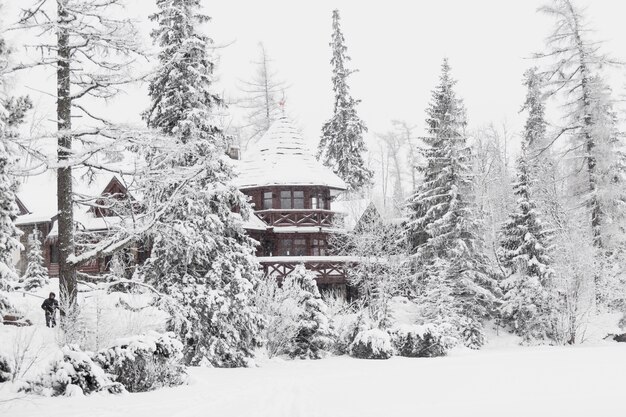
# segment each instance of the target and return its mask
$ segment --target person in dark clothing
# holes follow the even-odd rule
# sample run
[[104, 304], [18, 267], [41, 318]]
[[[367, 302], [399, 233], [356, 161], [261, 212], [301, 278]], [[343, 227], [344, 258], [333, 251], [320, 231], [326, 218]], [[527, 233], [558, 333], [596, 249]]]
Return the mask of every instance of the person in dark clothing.
[[45, 311], [46, 327], [55, 327], [56, 323], [55, 314], [57, 309], [59, 309], [59, 305], [57, 300], [55, 298], [55, 293], [51, 292], [49, 295], [49, 298], [45, 299], [41, 306], [41, 308]]

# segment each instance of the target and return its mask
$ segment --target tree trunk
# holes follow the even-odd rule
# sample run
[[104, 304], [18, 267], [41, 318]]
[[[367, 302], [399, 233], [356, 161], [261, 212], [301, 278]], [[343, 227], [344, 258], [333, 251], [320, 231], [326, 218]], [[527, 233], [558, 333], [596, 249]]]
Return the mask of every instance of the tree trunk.
[[72, 186], [72, 170], [70, 164], [64, 163], [70, 158], [72, 145], [71, 124], [70, 68], [70, 59], [71, 49], [69, 45], [69, 31], [65, 25], [69, 18], [66, 8], [68, 0], [57, 0], [59, 28], [57, 34], [58, 57], [57, 66], [57, 109], [58, 139], [57, 158], [60, 166], [57, 170], [58, 235], [59, 253], [59, 279], [61, 312], [62, 316], [68, 316], [76, 305], [77, 292], [76, 288], [77, 284], [75, 267], [67, 262], [69, 256], [74, 254], [74, 236]]

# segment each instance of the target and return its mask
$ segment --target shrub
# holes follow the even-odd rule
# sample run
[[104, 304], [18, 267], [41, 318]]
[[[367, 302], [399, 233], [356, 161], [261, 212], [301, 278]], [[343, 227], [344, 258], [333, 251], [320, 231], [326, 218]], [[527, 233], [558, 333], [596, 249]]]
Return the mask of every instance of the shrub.
[[185, 379], [185, 368], [182, 364], [182, 343], [176, 339], [172, 333], [159, 334], [153, 331], [147, 334], [118, 340], [115, 345], [107, 349], [102, 350], [95, 355], [94, 360], [119, 383], [123, 384], [126, 389], [131, 392], [141, 392], [153, 390], [165, 386], [173, 386], [182, 384]]
[[391, 357], [394, 352], [390, 336], [387, 332], [379, 329], [370, 329], [358, 333], [348, 349], [350, 356], [363, 359], [387, 359]]
[[424, 325], [402, 326], [394, 329], [391, 334], [394, 347], [400, 356], [411, 357], [431, 357], [444, 356], [450, 348], [456, 344], [456, 339], [447, 335], [448, 331], [447, 327], [443, 325], [426, 324]]
[[48, 371], [37, 378], [28, 382], [21, 390], [30, 393], [47, 396], [59, 396], [64, 395], [69, 396], [87, 394], [105, 391], [111, 393], [119, 393], [126, 392], [121, 384], [112, 381], [105, 373], [90, 357], [87, 353], [82, 351], [77, 346], [66, 346], [62, 349], [63, 358], [52, 363], [51, 367]]
[[363, 310], [362, 310], [357, 313], [335, 316], [333, 319], [333, 324], [338, 336], [334, 348], [334, 352], [337, 354], [348, 354], [350, 345], [352, 344], [358, 334], [361, 332], [374, 328], [374, 324]]
[[0, 353], [0, 383], [7, 382], [11, 380], [12, 374], [12, 369], [10, 364], [8, 358]]

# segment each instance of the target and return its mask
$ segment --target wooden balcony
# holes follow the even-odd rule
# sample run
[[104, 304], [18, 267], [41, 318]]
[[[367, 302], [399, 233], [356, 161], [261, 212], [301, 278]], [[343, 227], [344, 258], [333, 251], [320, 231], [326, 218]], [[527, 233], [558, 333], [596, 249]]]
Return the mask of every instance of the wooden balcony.
[[346, 263], [354, 262], [353, 257], [328, 256], [330, 257], [318, 256], [290, 257], [261, 257], [257, 258], [267, 276], [271, 276], [279, 280], [283, 279], [288, 275], [300, 264], [304, 264], [305, 268], [314, 272], [316, 276], [316, 281], [320, 284], [346, 284]]
[[333, 223], [336, 213], [330, 210], [312, 209], [269, 209], [254, 212], [256, 215], [267, 224], [274, 227], [286, 227], [290, 226], [305, 227], [333, 227]]

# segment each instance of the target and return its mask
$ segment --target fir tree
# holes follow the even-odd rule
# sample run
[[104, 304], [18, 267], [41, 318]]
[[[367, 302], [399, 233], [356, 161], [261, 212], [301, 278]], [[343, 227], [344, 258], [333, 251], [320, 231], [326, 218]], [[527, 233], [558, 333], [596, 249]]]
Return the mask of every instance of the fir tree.
[[[451, 77], [448, 61], [444, 59], [439, 85], [434, 89], [426, 120], [429, 135], [422, 139], [427, 146], [422, 151], [426, 164], [419, 168], [424, 178], [422, 183], [417, 187], [409, 205], [408, 237], [416, 270], [416, 289], [422, 296], [426, 319], [436, 321], [448, 321], [456, 327], [469, 346], [478, 348], [483, 336], [473, 334], [481, 329], [481, 321], [493, 314], [498, 290], [490, 264], [483, 252], [479, 225], [472, 200], [471, 152], [465, 136], [466, 116], [462, 101], [456, 97], [454, 90], [455, 81]], [[442, 297], [432, 297], [438, 293]]]
[[29, 251], [28, 254], [28, 264], [23, 278], [24, 280], [24, 290], [28, 291], [45, 286], [49, 284], [49, 280], [47, 268], [45, 266], [39, 230], [35, 227], [28, 238]]
[[514, 194], [518, 197], [516, 211], [510, 214], [508, 220], [503, 227], [499, 257], [510, 276], [501, 283], [504, 293], [501, 311], [503, 319], [527, 342], [544, 339], [550, 336], [551, 330], [550, 293], [552, 274], [548, 252], [548, 234], [540, 219], [536, 203], [532, 197], [532, 187], [537, 166], [529, 163], [528, 149], [536, 149], [538, 144], [543, 143], [546, 130], [545, 112], [539, 80], [534, 68], [525, 73], [524, 83], [528, 89], [524, 107], [528, 112], [523, 138], [522, 153], [517, 162], [517, 181], [514, 187]]
[[320, 359], [325, 351], [332, 345], [334, 334], [331, 328], [326, 306], [318, 290], [313, 274], [305, 269], [303, 265], [299, 265], [285, 280], [283, 284], [285, 291], [295, 297], [297, 304], [302, 310], [296, 318], [297, 330], [294, 341], [288, 352], [291, 357]]
[[356, 108], [360, 101], [353, 98], [350, 94], [347, 82], [349, 76], [356, 71], [348, 69], [346, 65], [350, 58], [347, 54], [344, 37], [341, 31], [338, 10], [333, 10], [333, 30], [331, 46], [333, 51], [331, 62], [333, 69], [332, 83], [335, 96], [333, 117], [324, 124], [322, 131], [322, 135], [318, 148], [318, 157], [321, 161], [346, 182], [350, 190], [358, 190], [372, 183], [373, 172], [366, 168], [363, 155], [366, 151], [363, 133], [367, 131], [365, 124], [357, 115]]
[[[258, 342], [258, 334], [262, 319], [252, 305], [251, 296], [259, 271], [253, 257], [253, 242], [242, 229], [242, 217], [250, 216], [250, 209], [245, 197], [232, 183], [234, 173], [224, 154], [224, 140], [221, 130], [213, 123], [216, 111], [222, 103], [221, 98], [211, 92], [214, 65], [207, 49], [210, 39], [197, 31], [198, 25], [210, 18], [198, 13], [200, 0], [158, 0], [159, 11], [151, 17], [160, 25], [153, 33], [154, 40], [161, 48], [158, 73], [150, 85], [152, 106], [145, 116], [149, 126], [170, 137], [170, 145], [149, 151], [148, 160], [153, 176], [145, 183], [147, 211], [157, 210], [162, 201], [170, 201], [169, 210], [159, 217], [148, 238], [153, 244], [151, 257], [140, 271], [141, 275], [159, 290], [175, 299], [183, 308], [182, 315], [174, 317], [169, 326], [185, 341], [187, 364], [208, 364], [221, 367], [245, 366]], [[239, 213], [233, 212], [233, 207], [239, 207]]]

